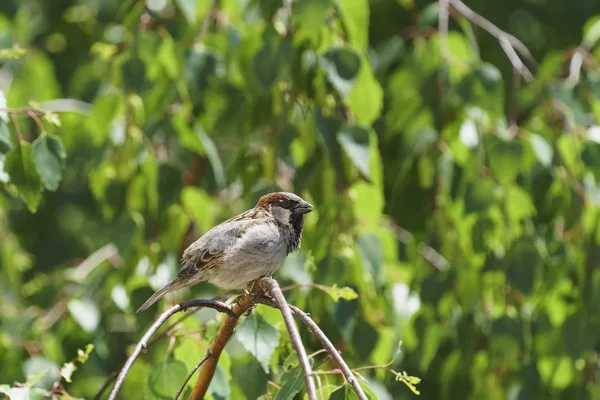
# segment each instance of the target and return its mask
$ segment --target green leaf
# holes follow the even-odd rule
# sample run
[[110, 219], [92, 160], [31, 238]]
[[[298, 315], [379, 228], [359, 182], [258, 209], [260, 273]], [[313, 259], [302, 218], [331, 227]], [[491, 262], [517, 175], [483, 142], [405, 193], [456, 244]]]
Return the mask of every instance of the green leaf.
[[536, 275], [536, 271], [540, 264], [540, 257], [534, 245], [530, 243], [519, 243], [508, 253], [504, 262], [506, 270], [507, 281], [514, 287], [528, 295], [532, 292]]
[[217, 148], [213, 140], [206, 133], [202, 127], [198, 122], [195, 126], [195, 130], [204, 148], [205, 153], [208, 158], [212, 168], [216, 183], [221, 189], [225, 188], [226, 183], [224, 167], [222, 162]]
[[364, 268], [371, 276], [376, 286], [381, 286], [384, 282], [383, 259], [381, 242], [378, 237], [373, 234], [365, 234], [358, 238], [358, 243], [362, 257]]
[[27, 380], [26, 385], [30, 387], [36, 387], [50, 389], [56, 381], [60, 380], [60, 370], [58, 365], [53, 361], [47, 358], [39, 356], [34, 356], [24, 361], [22, 366], [24, 374]]
[[94, 349], [94, 345], [92, 344], [87, 344], [85, 348], [85, 350], [79, 349], [77, 351], [77, 359], [80, 363], [84, 363], [88, 360], [89, 356]]
[[363, 49], [367, 49], [369, 42], [369, 24], [370, 12], [368, 0], [338, 0], [338, 2], [344, 23], [351, 43], [357, 47]]
[[123, 100], [122, 96], [115, 93], [109, 93], [96, 99], [93, 104], [89, 121], [90, 125], [90, 128], [94, 135], [94, 143], [97, 145], [102, 144], [108, 136], [112, 124], [122, 108]]
[[330, 287], [325, 289], [326, 293], [328, 293], [334, 301], [334, 302], [338, 302], [340, 298], [346, 300], [352, 300], [358, 298], [358, 294], [351, 288], [346, 286], [342, 287], [338, 287], [335, 283], [334, 285]]
[[545, 167], [549, 167], [551, 165], [553, 157], [553, 149], [551, 145], [541, 136], [536, 134], [531, 134], [529, 137], [529, 141], [537, 158], [541, 165]]
[[72, 381], [72, 375], [77, 368], [73, 362], [69, 362], [64, 364], [60, 370], [60, 373], [63, 378], [69, 383], [73, 382]]
[[175, 0], [176, 4], [189, 24], [192, 25], [197, 22], [197, 7], [196, 0]]
[[60, 137], [50, 136], [43, 133], [33, 142], [33, 156], [36, 168], [43, 184], [49, 190], [56, 191], [62, 176], [62, 170], [64, 167], [64, 162], [66, 154]]
[[318, 39], [325, 22], [326, 12], [330, 5], [330, 0], [301, 0], [294, 4], [294, 8], [293, 12], [294, 16], [294, 21], [296, 21], [300, 27], [299, 34], [309, 39], [314, 45], [318, 44]]
[[523, 160], [525, 149], [523, 144], [520, 139], [514, 138], [511, 142], [493, 138], [488, 147], [490, 167], [500, 182], [507, 183], [514, 181], [523, 166]]
[[465, 213], [472, 213], [483, 212], [500, 200], [501, 194], [501, 188], [489, 180], [479, 179], [468, 184], [466, 190], [464, 202], [465, 202]]
[[355, 115], [358, 122], [365, 125], [369, 126], [380, 116], [383, 106], [383, 101], [384, 95], [382, 87], [375, 77], [368, 59], [364, 54], [361, 58], [361, 68], [355, 83], [345, 101]]
[[583, 30], [583, 38], [582, 45], [590, 50], [600, 39], [600, 16], [596, 15], [588, 20], [584, 25]]
[[361, 67], [361, 60], [359, 55], [350, 47], [335, 47], [328, 50], [320, 59], [320, 64], [325, 72], [328, 79], [337, 91], [344, 97], [349, 95], [355, 83]]
[[344, 127], [337, 135], [337, 139], [345, 153], [346, 153], [352, 162], [366, 178], [370, 178], [370, 172], [369, 168], [370, 162], [370, 132], [366, 129], [355, 125]]
[[15, 186], [21, 199], [26, 203], [30, 211], [35, 213], [41, 200], [41, 196], [43, 189], [33, 158], [32, 149], [30, 144], [26, 142], [21, 142], [19, 146], [13, 151], [7, 154], [4, 165], [5, 172], [9, 175], [11, 181]]
[[597, 330], [589, 324], [586, 316], [581, 314], [572, 314], [564, 322], [562, 328], [563, 336], [565, 341], [568, 354], [574, 359], [580, 358], [587, 349], [593, 348], [595, 342], [597, 337]]
[[281, 39], [275, 30], [270, 27], [265, 32], [263, 36], [263, 45], [259, 51], [255, 54], [252, 65], [256, 77], [264, 90], [269, 91], [288, 67], [290, 62], [293, 49], [290, 38]]
[[344, 384], [330, 394], [329, 400], [351, 400], [358, 399], [358, 397], [354, 391], [349, 384]]
[[236, 333], [238, 339], [245, 349], [249, 351], [259, 362], [264, 369], [265, 373], [269, 373], [269, 361], [273, 353], [279, 342], [279, 331], [272, 325], [262, 317], [257, 311], [251, 313], [239, 327]]
[[187, 376], [187, 368], [183, 362], [171, 359], [171, 360], [164, 361], [155, 366], [152, 372], [148, 378], [149, 386], [152, 393], [160, 397], [173, 398], [173, 397]]
[[212, 394], [216, 399], [230, 399], [231, 394], [230, 381], [221, 363], [220, 362], [217, 366], [215, 374], [210, 384], [208, 389], [208, 393]]
[[100, 313], [95, 303], [88, 299], [71, 299], [68, 304], [68, 308], [73, 317], [80, 326], [87, 332], [94, 332], [98, 326], [100, 321]]
[[7, 123], [6, 123], [0, 119], [0, 154], [5, 154], [12, 150], [14, 146], [10, 137], [10, 132]]
[[302, 388], [304, 384], [303, 372], [299, 365], [293, 369], [284, 373], [282, 377], [280, 382], [281, 388], [277, 393], [274, 400], [293, 400], [295, 396], [299, 393]]

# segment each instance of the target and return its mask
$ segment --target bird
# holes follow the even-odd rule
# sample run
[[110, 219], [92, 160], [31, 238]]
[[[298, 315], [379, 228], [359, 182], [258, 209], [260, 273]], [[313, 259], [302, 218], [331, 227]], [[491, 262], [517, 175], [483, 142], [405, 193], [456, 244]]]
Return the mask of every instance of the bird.
[[224, 289], [244, 289], [260, 278], [269, 277], [276, 271], [286, 256], [300, 248], [305, 215], [315, 208], [296, 194], [285, 192], [273, 192], [261, 197], [255, 207], [229, 219], [212, 228], [189, 246], [182, 255], [182, 268], [176, 277], [156, 292], [138, 309], [137, 313], [143, 312], [166, 294], [202, 282], [207, 282]]

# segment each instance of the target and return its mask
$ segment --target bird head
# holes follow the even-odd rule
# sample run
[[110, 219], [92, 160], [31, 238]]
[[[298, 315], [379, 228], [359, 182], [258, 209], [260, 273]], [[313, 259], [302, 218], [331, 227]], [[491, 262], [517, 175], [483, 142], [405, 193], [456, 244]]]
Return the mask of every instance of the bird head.
[[313, 207], [312, 205], [293, 193], [285, 192], [274, 192], [261, 197], [257, 205], [258, 208], [262, 208], [271, 213], [278, 222], [286, 226], [292, 226], [297, 229], [301, 229], [304, 215], [312, 211]]

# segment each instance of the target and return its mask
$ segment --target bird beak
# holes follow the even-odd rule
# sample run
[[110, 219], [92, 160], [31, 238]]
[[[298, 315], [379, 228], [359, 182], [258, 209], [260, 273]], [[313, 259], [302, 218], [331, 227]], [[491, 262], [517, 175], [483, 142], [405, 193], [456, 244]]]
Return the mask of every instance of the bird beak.
[[314, 207], [309, 203], [305, 201], [300, 201], [294, 208], [294, 213], [300, 214], [304, 214], [312, 212]]

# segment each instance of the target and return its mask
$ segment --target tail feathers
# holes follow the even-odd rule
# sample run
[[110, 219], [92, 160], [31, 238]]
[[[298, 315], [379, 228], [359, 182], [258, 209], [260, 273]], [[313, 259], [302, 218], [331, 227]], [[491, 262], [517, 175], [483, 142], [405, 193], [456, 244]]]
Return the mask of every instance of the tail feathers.
[[176, 280], [173, 280], [163, 287], [154, 293], [135, 313], [141, 313], [147, 309], [166, 294], [178, 288]]

